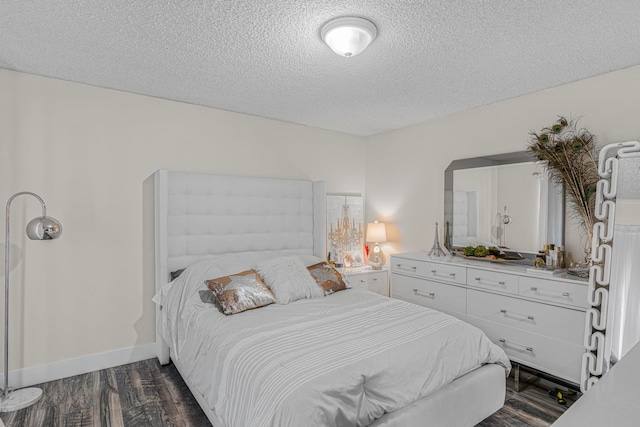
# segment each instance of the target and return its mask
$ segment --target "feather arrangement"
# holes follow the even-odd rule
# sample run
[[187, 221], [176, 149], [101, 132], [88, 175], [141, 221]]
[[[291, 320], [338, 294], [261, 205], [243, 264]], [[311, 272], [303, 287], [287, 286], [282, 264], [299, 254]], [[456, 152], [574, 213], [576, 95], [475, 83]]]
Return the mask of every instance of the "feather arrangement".
[[584, 128], [577, 128], [577, 120], [568, 120], [563, 117], [559, 117], [558, 121], [551, 126], [543, 128], [538, 132], [530, 132], [531, 137], [528, 149], [537, 159], [544, 163], [545, 167], [551, 179], [564, 185], [568, 200], [569, 214], [576, 218], [585, 229], [587, 239], [585, 250], [587, 259], [584, 261], [590, 261], [591, 238], [595, 221], [595, 202], [596, 186], [599, 179], [597, 150], [594, 135]]

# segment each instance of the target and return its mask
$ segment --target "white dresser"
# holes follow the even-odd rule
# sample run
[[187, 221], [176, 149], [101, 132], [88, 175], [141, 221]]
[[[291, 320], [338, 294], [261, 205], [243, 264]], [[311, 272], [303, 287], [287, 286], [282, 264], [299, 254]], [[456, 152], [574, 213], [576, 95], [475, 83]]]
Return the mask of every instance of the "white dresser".
[[391, 297], [403, 300], [446, 312], [482, 329], [492, 341], [501, 346], [513, 362], [527, 366], [574, 384], [580, 383], [581, 359], [584, 352], [583, 342], [587, 301], [587, 283], [562, 276], [544, 277], [528, 274], [526, 266], [469, 260], [459, 257], [430, 258], [425, 251], [391, 255]]

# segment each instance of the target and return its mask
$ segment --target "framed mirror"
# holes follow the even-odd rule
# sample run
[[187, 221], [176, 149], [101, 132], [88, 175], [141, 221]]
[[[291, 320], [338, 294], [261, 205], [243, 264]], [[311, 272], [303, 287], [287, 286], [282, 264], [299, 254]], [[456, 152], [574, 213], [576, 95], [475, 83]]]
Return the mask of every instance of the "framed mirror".
[[444, 218], [449, 224], [449, 239], [453, 248], [459, 248], [471, 245], [499, 246], [518, 252], [530, 258], [546, 244], [563, 245], [565, 221], [564, 208], [564, 193], [561, 185], [553, 182], [547, 178], [542, 166], [526, 151], [456, 160], [451, 163], [445, 171], [445, 207]]

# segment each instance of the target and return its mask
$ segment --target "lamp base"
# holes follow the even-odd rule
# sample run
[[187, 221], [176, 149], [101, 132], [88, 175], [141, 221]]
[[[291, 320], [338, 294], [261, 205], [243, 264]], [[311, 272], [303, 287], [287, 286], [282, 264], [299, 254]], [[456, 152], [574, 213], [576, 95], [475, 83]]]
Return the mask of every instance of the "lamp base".
[[0, 412], [10, 412], [22, 409], [30, 406], [40, 400], [43, 394], [42, 390], [39, 388], [32, 387], [28, 388], [25, 388], [13, 391], [8, 395], [6, 399], [0, 401]]
[[368, 258], [369, 264], [373, 270], [380, 270], [384, 266], [386, 262], [386, 258], [383, 252], [379, 246], [377, 242], [373, 249], [370, 253]]

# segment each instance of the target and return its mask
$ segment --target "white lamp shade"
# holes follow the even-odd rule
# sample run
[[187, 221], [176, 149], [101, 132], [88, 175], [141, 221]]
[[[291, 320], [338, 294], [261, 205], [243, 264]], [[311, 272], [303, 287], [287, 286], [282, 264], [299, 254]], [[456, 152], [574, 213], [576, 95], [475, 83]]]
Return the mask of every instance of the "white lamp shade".
[[366, 238], [366, 242], [378, 242], [376, 243], [386, 242], [387, 238], [386, 237], [386, 229], [384, 223], [373, 222], [375, 223], [368, 223], [367, 227]]
[[351, 17], [345, 17], [332, 20], [324, 25], [321, 31], [322, 38], [325, 42], [336, 54], [346, 57], [352, 57], [357, 55], [364, 51], [367, 47], [375, 38], [377, 34], [377, 28], [373, 23], [363, 18]]

